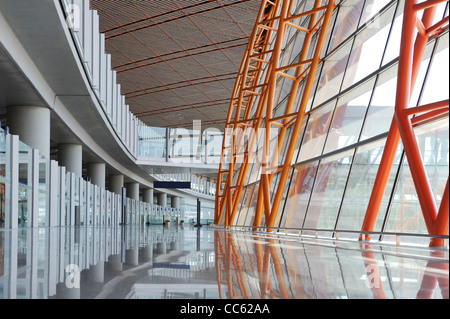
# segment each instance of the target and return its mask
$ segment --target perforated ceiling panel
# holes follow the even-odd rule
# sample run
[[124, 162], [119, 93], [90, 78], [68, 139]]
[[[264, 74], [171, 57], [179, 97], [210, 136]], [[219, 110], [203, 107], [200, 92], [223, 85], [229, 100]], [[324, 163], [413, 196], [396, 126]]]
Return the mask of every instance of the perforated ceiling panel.
[[151, 126], [192, 127], [193, 120], [202, 120], [202, 128], [213, 127], [224, 128], [230, 100], [237, 75], [249, 37], [252, 31], [261, 2], [258, 0], [117, 0], [91, 0], [91, 7], [99, 12], [101, 32], [105, 34], [107, 52], [112, 55], [113, 68], [117, 71], [118, 79], [131, 111], [144, 122]]

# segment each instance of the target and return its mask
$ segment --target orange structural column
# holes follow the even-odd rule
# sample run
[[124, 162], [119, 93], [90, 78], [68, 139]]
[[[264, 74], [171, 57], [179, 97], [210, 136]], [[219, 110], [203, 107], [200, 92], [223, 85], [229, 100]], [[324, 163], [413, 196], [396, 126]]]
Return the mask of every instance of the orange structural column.
[[[253, 225], [259, 227], [265, 215], [265, 226], [273, 227], [285, 188], [307, 104], [314, 83], [314, 79], [326, 39], [327, 32], [335, 5], [335, 0], [324, 1], [315, 0], [313, 8], [299, 13], [295, 13], [296, 0], [282, 0], [272, 1], [264, 0], [255, 28], [245, 55], [229, 112], [226, 128], [233, 131], [225, 134], [222, 162], [227, 158], [230, 160], [228, 170], [220, 167], [216, 198], [216, 223], [233, 224], [239, 207], [244, 187], [248, 181], [250, 164], [257, 165], [259, 178], [258, 198]], [[299, 61], [292, 61], [287, 65], [282, 65], [282, 55], [285, 38], [289, 28], [294, 28], [305, 34], [302, 50]], [[278, 102], [278, 83], [281, 78], [292, 83], [290, 97], [283, 114], [274, 115]], [[305, 83], [300, 105], [296, 110], [296, 96], [301, 82]], [[280, 164], [280, 151], [284, 145], [288, 150]], [[274, 143], [272, 134], [275, 129], [279, 130], [277, 136], [278, 140]], [[251, 129], [246, 141], [242, 128]], [[275, 173], [280, 173], [280, 179], [273, 185]], [[308, 21], [308, 27], [301, 26], [301, 21]], [[291, 135], [287, 134], [287, 128], [293, 129]], [[262, 153], [262, 158], [253, 155]], [[271, 199], [272, 190], [276, 195]], [[312, 56], [308, 58], [308, 52], [312, 52]], [[315, 36], [317, 41], [313, 41]]]
[[[430, 120], [439, 118], [448, 112], [448, 100], [413, 108], [409, 108], [410, 100], [427, 43], [430, 36], [441, 32], [448, 24], [448, 17], [432, 25], [436, 11], [436, 6], [443, 1], [436, 0], [426, 1], [419, 4], [415, 1], [405, 1], [401, 45], [398, 68], [398, 76], [394, 118], [386, 143], [386, 147], [383, 155], [366, 214], [362, 227], [362, 231], [373, 231], [394, 160], [396, 151], [401, 139], [404, 149], [428, 232], [433, 235], [448, 235], [448, 207], [447, 213], [443, 212], [448, 206], [448, 198], [443, 197], [439, 214], [434, 195], [428, 178], [414, 131], [414, 125], [418, 125], [426, 120]], [[433, 239], [430, 244], [434, 246], [443, 244], [442, 239]], [[421, 21], [417, 16], [420, 10], [425, 10]], [[448, 197], [448, 183], [445, 194]], [[364, 239], [370, 239], [370, 235], [366, 235]], [[422, 113], [414, 118], [410, 116]]]

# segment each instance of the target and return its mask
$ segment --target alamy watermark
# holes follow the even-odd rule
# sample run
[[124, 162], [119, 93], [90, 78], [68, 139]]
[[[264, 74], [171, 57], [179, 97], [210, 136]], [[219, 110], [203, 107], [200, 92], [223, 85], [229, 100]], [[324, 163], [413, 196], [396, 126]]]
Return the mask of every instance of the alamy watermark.
[[65, 284], [67, 288], [72, 289], [79, 289], [80, 287], [80, 276], [81, 272], [79, 266], [75, 264], [68, 264], [65, 269], [67, 276], [65, 280]]
[[79, 31], [81, 27], [81, 23], [82, 19], [81, 14], [81, 9], [79, 5], [75, 4], [70, 4], [66, 5], [66, 10], [67, 16], [66, 21], [68, 28], [72, 29], [75, 31]]

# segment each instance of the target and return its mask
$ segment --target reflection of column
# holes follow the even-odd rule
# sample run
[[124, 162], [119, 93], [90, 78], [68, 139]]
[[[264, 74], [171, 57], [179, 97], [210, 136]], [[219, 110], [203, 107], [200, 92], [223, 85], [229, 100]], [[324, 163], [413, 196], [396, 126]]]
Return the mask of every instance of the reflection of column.
[[3, 292], [6, 298], [13, 299], [17, 299], [17, 276], [18, 254], [18, 229], [14, 229], [10, 232], [5, 232], [5, 239], [6, 245], [4, 246], [8, 248], [9, 253], [6, 253], [4, 257], [4, 273], [9, 275], [7, 278], [8, 285], [4, 284]]
[[104, 281], [104, 261], [99, 261], [96, 265], [92, 265], [89, 270], [89, 279], [93, 282], [99, 283], [103, 283]]
[[87, 167], [87, 174], [90, 179], [91, 179], [91, 183], [100, 187], [101, 188], [106, 189], [105, 185], [106, 171], [106, 164], [104, 163], [89, 163]]
[[142, 249], [142, 258], [150, 262], [153, 260], [153, 243], [148, 243], [148, 245], [143, 248]]
[[44, 156], [48, 159], [50, 158], [50, 111], [47, 107], [33, 106], [15, 106], [7, 108], [7, 119], [11, 134], [15, 135], [19, 135], [20, 140], [32, 148], [40, 150], [40, 154]]
[[121, 255], [119, 254], [115, 255], [113, 255], [109, 256], [108, 262], [108, 266], [109, 270], [114, 271], [122, 271], [123, 269], [123, 265], [121, 259]]
[[49, 248], [48, 252], [49, 256], [48, 257], [49, 271], [48, 286], [49, 284], [48, 292], [49, 296], [53, 296], [56, 292], [56, 288], [58, 281], [59, 283], [57, 276], [58, 272], [57, 268], [59, 264], [58, 255], [58, 244], [57, 239], [58, 241], [58, 235], [60, 235], [59, 229], [53, 227], [51, 228], [47, 228], [46, 232], [49, 232], [48, 237], [49, 235]]
[[56, 287], [56, 293], [55, 298], [58, 299], [80, 299], [80, 288], [69, 288], [64, 281], [63, 283], [59, 283]]
[[82, 146], [77, 144], [60, 144], [58, 147], [58, 161], [60, 166], [66, 167], [67, 171], [74, 173], [78, 177], [82, 177]]
[[125, 256], [125, 264], [127, 265], [134, 266], [138, 266], [138, 259], [139, 255], [138, 251], [138, 247], [134, 247], [127, 250], [126, 249]]
[[159, 254], [166, 254], [167, 249], [166, 248], [166, 242], [158, 242], [157, 245], [156, 252]]

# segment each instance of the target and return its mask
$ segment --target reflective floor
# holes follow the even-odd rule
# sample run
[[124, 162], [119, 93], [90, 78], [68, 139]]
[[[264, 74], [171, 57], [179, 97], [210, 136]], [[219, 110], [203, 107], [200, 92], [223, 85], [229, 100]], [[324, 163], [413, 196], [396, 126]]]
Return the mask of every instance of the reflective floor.
[[198, 228], [189, 225], [165, 227], [161, 225], [139, 227], [98, 228], [88, 227], [64, 228], [21, 229], [16, 231], [0, 230], [0, 299], [56, 299], [60, 298], [103, 299], [147, 298], [156, 299], [204, 299], [255, 298], [306, 299], [449, 298], [449, 250], [434, 250], [427, 248], [402, 247], [393, 245], [365, 244], [347, 241], [337, 241], [303, 237], [299, 238], [225, 230], [209, 226]]

